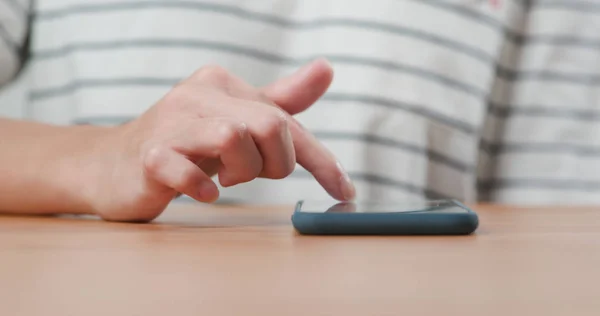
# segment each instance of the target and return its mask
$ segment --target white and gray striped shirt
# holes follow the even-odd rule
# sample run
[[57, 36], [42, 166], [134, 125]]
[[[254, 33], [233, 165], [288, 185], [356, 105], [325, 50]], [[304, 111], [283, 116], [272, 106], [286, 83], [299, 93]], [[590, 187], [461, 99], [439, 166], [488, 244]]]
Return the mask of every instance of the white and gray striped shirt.
[[[335, 67], [335, 78], [330, 90], [317, 104], [297, 118], [339, 157], [354, 179], [360, 199], [389, 199], [454, 197], [467, 202], [482, 201], [535, 204], [600, 203], [600, 1], [596, 0], [265, 0], [34, 0], [0, 0], [0, 82], [5, 83], [0, 98], [0, 110], [13, 116], [60, 124], [117, 124], [141, 114], [167, 92], [172, 85], [206, 63], [218, 63], [254, 85], [262, 85], [288, 73], [315, 57], [326, 56]], [[325, 192], [300, 166], [287, 180], [260, 180], [222, 190], [223, 199], [258, 202], [287, 203], [303, 198], [326, 198]]]

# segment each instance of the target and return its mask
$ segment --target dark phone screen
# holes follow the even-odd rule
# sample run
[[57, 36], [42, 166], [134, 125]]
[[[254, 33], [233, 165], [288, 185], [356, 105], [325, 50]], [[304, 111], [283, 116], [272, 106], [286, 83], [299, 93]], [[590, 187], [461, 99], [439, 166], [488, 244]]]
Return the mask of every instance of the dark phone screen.
[[333, 202], [303, 201], [299, 211], [311, 213], [421, 213], [425, 212], [430, 213], [466, 213], [469, 211], [459, 204], [452, 200], [433, 200], [435, 201], [411, 202]]

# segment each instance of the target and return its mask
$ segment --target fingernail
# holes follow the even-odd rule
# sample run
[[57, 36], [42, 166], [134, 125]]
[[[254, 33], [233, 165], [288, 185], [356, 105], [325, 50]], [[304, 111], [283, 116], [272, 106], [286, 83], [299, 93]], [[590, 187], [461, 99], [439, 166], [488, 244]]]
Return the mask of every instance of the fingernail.
[[346, 201], [350, 201], [354, 199], [356, 194], [356, 191], [354, 186], [348, 174], [339, 162], [337, 162], [337, 166], [340, 171], [342, 175], [340, 178], [341, 191], [343, 196]]
[[202, 200], [209, 202], [212, 202], [219, 198], [219, 193], [218, 189], [215, 184], [211, 181], [205, 181], [200, 183], [199, 188], [199, 194]]

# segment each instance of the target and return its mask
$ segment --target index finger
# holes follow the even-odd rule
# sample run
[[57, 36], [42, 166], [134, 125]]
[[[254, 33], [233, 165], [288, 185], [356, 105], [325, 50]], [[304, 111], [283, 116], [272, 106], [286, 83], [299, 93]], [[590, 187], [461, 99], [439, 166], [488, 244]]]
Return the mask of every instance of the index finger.
[[289, 128], [292, 135], [296, 156], [296, 161], [309, 172], [313, 175], [319, 184], [334, 198], [343, 201], [349, 201], [354, 199], [356, 194], [355, 188], [348, 174], [337, 160], [334, 155], [309, 132], [303, 128], [295, 118], [289, 116]]

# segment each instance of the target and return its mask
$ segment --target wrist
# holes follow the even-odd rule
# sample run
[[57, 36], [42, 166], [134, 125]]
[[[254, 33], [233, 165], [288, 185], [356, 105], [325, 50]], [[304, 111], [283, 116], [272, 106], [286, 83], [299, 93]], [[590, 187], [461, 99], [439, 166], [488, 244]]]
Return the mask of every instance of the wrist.
[[99, 184], [110, 170], [110, 156], [116, 149], [109, 145], [114, 142], [117, 127], [85, 126], [73, 126], [60, 137], [56, 139], [58, 148], [63, 148], [63, 152], [58, 152], [54, 157], [53, 168], [48, 170], [47, 178], [56, 180], [54, 186], [64, 199], [64, 207], [63, 212], [74, 214], [83, 214], [98, 215], [97, 204], [98, 191], [100, 188]]

